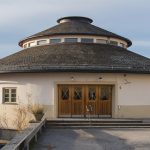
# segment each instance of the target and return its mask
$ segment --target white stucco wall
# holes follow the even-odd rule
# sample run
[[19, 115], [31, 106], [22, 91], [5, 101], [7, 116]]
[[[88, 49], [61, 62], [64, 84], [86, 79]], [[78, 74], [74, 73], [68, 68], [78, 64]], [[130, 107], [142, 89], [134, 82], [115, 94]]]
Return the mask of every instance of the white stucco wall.
[[[57, 117], [57, 84], [110, 84], [114, 85], [113, 102], [113, 116], [118, 117], [122, 116], [127, 117], [125, 113], [128, 113], [130, 117], [130, 112], [126, 112], [126, 110], [122, 111], [120, 110], [124, 107], [127, 109], [129, 105], [131, 107], [138, 106], [137, 110], [144, 106], [150, 108], [150, 75], [130, 74], [111, 74], [89, 73], [42, 73], [44, 74], [38, 73], [27, 73], [25, 74], [22, 73], [18, 74], [0, 74], [0, 106], [4, 108], [5, 110], [9, 111], [9, 108], [14, 106], [11, 104], [2, 104], [2, 89], [5, 87], [17, 87], [17, 103], [26, 104], [31, 102], [34, 102], [45, 105], [51, 109], [46, 116], [51, 117]], [[103, 79], [99, 79], [100, 76]], [[73, 76], [73, 81], [72, 79]]]

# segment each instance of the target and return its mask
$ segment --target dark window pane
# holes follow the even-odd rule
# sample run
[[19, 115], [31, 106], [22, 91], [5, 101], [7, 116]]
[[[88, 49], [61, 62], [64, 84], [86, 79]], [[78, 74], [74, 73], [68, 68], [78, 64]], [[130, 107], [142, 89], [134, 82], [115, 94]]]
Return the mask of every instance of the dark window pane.
[[63, 100], [68, 100], [69, 98], [69, 88], [68, 87], [64, 87], [61, 92], [62, 101]]
[[4, 97], [9, 97], [9, 94], [6, 94], [5, 92]]
[[89, 97], [89, 100], [95, 100], [96, 98], [96, 88], [94, 87], [90, 87], [89, 90], [89, 95], [88, 93]]
[[109, 88], [110, 90], [109, 86], [102, 86], [101, 89], [101, 100], [109, 100], [109, 93], [110, 92]]
[[110, 41], [110, 45], [114, 45], [117, 46], [118, 44], [118, 42], [114, 41]]
[[5, 96], [4, 101], [5, 102], [9, 102], [9, 98], [6, 98]]
[[16, 94], [11, 94], [11, 97], [16, 97]]
[[61, 39], [50, 39], [50, 43], [60, 43], [61, 41]]
[[65, 42], [77, 42], [77, 38], [65, 38]]
[[9, 93], [9, 89], [4, 89], [5, 94], [6, 93]]
[[16, 102], [16, 98], [11, 98], [11, 102]]
[[16, 93], [16, 89], [11, 89], [11, 93]]
[[93, 39], [87, 38], [81, 38], [81, 42], [84, 43], [93, 43]]
[[77, 100], [81, 100], [82, 96], [82, 91], [81, 87], [76, 87], [74, 90], [74, 99]]

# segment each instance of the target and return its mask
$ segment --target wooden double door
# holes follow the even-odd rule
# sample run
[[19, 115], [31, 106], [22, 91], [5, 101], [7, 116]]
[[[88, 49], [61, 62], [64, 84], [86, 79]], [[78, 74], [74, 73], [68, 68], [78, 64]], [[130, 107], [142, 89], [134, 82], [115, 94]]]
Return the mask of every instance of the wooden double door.
[[111, 117], [112, 111], [112, 85], [58, 85], [58, 102], [59, 107], [58, 111], [59, 117], [86, 117], [90, 115], [92, 117]]

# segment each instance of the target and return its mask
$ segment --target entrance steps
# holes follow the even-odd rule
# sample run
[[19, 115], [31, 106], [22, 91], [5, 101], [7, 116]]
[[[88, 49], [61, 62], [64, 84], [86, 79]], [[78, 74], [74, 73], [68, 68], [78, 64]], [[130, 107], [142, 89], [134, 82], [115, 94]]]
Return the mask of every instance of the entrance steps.
[[150, 121], [143, 120], [123, 119], [57, 119], [55, 120], [47, 120], [46, 125], [47, 128], [61, 128], [65, 129], [70, 128], [150, 128]]

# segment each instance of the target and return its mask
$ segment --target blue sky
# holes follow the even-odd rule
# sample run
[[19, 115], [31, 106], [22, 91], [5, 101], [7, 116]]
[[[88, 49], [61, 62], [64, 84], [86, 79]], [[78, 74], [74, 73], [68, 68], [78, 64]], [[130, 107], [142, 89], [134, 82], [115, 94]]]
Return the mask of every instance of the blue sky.
[[128, 49], [130, 50], [143, 55], [150, 58], [150, 0], [88, 0], [27, 0], [23, 1], [19, 0], [0, 0], [0, 58], [4, 57], [22, 49], [18, 45], [18, 41], [28, 36], [46, 29], [57, 24], [56, 21], [58, 18], [66, 16], [82, 16], [89, 17], [93, 19], [93, 24], [110, 31], [116, 33], [120, 35], [128, 38], [133, 41], [133, 45]]

